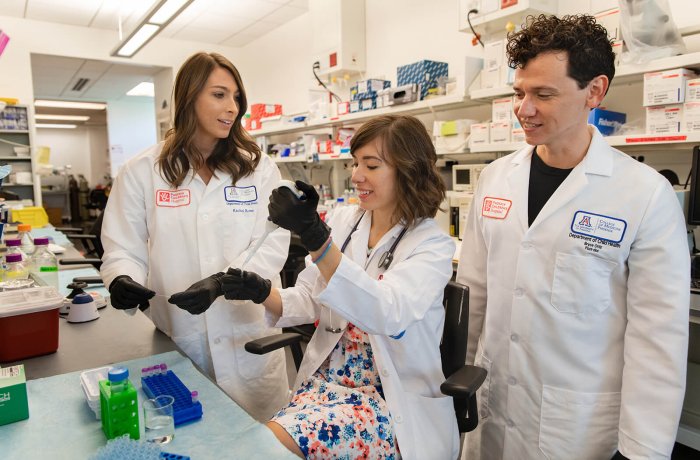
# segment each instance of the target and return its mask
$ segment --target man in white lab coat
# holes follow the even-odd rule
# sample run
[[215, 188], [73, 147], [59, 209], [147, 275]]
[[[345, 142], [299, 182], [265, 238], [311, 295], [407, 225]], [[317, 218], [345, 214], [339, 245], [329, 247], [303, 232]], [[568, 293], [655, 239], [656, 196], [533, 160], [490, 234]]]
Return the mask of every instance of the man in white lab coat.
[[669, 458], [673, 447], [684, 396], [689, 308], [689, 253], [682, 211], [667, 179], [608, 145], [595, 127], [587, 125], [588, 111], [601, 103], [614, 75], [614, 55], [605, 31], [592, 17], [582, 15], [559, 18], [542, 16], [530, 20], [524, 29], [508, 37], [509, 64], [516, 69], [514, 111], [524, 130], [528, 146], [492, 163], [482, 172], [464, 233], [457, 280], [471, 288], [468, 360], [489, 370], [479, 396], [480, 427], [466, 438], [467, 459], [580, 459]]

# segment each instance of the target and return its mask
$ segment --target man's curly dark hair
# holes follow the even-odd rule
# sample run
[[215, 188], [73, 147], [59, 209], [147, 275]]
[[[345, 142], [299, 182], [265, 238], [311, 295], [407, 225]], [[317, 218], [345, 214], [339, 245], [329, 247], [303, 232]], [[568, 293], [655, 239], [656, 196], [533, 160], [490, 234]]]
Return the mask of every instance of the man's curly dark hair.
[[612, 48], [612, 42], [608, 37], [606, 29], [595, 21], [593, 16], [582, 14], [559, 17], [542, 14], [536, 17], [528, 16], [524, 27], [520, 31], [508, 35], [507, 52], [510, 68], [524, 68], [528, 61], [545, 52], [564, 51], [568, 53], [568, 75], [577, 81], [579, 88], [583, 89], [594, 78], [599, 75], [606, 75], [611, 83], [615, 73], [614, 61], [615, 57]]

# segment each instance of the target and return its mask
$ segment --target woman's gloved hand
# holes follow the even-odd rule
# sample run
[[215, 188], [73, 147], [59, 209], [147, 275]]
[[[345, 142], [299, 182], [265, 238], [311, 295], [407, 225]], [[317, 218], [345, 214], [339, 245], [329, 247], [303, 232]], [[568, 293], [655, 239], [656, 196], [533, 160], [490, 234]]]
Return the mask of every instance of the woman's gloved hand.
[[219, 272], [195, 283], [186, 290], [172, 295], [167, 302], [176, 305], [192, 314], [198, 315], [206, 311], [217, 298], [223, 294], [221, 278], [224, 276], [224, 272]]
[[254, 272], [243, 271], [238, 269], [229, 269], [222, 279], [223, 290], [225, 298], [231, 300], [250, 300], [260, 305], [270, 294], [271, 290], [271, 281], [263, 278]]
[[289, 188], [283, 187], [273, 190], [268, 207], [270, 220], [279, 226], [298, 234], [304, 247], [309, 251], [319, 250], [328, 239], [330, 234], [330, 229], [321, 219], [316, 210], [319, 200], [319, 196], [314, 187], [301, 181], [296, 181], [296, 187], [305, 194], [305, 199], [298, 199]]
[[143, 311], [150, 306], [149, 301], [156, 293], [136, 282], [129, 275], [119, 275], [111, 283], [109, 287], [110, 297], [110, 303], [114, 308], [124, 310], [132, 309], [138, 307]]

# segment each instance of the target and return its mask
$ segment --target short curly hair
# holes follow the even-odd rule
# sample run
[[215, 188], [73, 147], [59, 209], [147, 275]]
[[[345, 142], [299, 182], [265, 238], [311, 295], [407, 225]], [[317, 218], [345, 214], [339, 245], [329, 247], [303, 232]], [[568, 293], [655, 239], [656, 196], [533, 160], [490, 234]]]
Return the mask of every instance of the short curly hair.
[[523, 29], [508, 35], [507, 52], [510, 68], [524, 68], [528, 61], [545, 52], [563, 51], [568, 53], [568, 75], [576, 81], [580, 89], [584, 89], [592, 79], [599, 75], [605, 75], [611, 83], [615, 73], [615, 57], [612, 48], [612, 42], [608, 37], [606, 29], [595, 21], [594, 16], [582, 14], [559, 17], [543, 14], [536, 17], [528, 15]]

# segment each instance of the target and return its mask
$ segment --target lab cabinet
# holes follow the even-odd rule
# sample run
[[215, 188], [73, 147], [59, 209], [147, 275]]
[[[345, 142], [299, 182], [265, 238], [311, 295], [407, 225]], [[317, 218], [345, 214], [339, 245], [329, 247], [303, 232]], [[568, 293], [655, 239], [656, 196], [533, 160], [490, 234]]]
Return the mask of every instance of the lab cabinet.
[[0, 114], [0, 165], [8, 164], [12, 166], [12, 173], [3, 180], [2, 187], [3, 191], [17, 195], [19, 199], [29, 199], [36, 203], [39, 187], [34, 172], [34, 167], [32, 135], [32, 122], [29, 107], [21, 105], [8, 105]]

